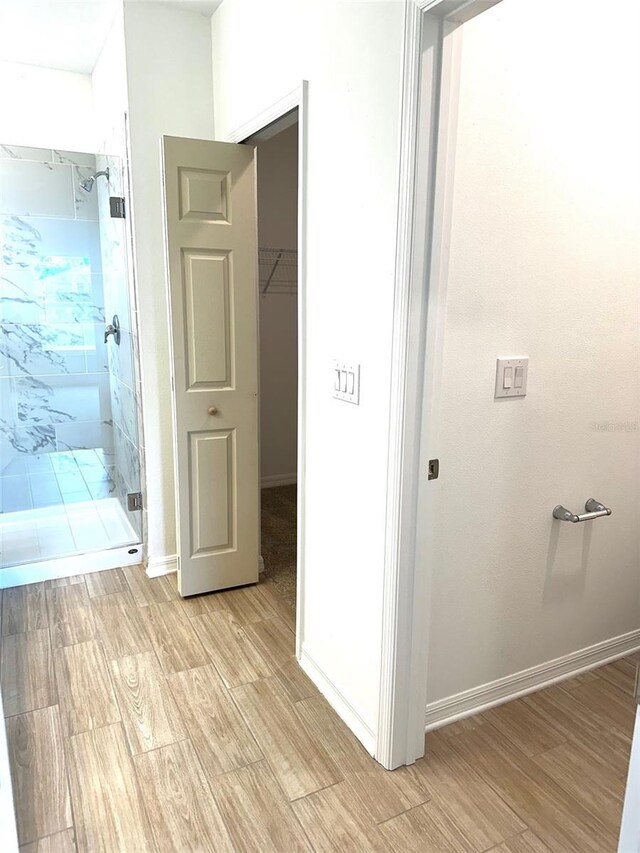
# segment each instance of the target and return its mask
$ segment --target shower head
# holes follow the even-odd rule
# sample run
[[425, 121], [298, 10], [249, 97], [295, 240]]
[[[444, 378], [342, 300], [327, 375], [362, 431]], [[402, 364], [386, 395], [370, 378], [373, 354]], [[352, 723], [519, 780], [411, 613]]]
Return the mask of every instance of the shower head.
[[107, 181], [109, 181], [110, 172], [109, 168], [102, 171], [98, 171], [88, 178], [80, 182], [80, 188], [89, 194], [92, 190], [95, 182], [98, 177], [103, 176], [107, 177]]

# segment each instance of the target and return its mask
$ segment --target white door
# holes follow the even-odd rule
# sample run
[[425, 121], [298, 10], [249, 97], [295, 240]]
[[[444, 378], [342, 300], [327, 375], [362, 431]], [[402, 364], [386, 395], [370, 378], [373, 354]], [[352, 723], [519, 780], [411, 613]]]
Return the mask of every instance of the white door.
[[[636, 718], [633, 736], [623, 813], [619, 840], [618, 853], [640, 853], [640, 671], [636, 677], [635, 697], [638, 704], [636, 712]], [[636, 664], [640, 669], [640, 660]]]
[[259, 519], [257, 375], [257, 240], [255, 149], [247, 146], [172, 137], [163, 137], [166, 230], [173, 385], [173, 414], [176, 449], [176, 474], [179, 583], [182, 596], [256, 582], [258, 577]]

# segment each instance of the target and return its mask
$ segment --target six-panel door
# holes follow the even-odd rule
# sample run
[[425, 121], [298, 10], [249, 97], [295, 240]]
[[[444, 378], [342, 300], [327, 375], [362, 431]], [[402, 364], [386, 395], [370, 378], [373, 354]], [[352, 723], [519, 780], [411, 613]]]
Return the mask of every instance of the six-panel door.
[[163, 137], [167, 255], [169, 286], [178, 531], [179, 589], [184, 596], [258, 581], [259, 519], [257, 371], [257, 276], [255, 150], [248, 146], [171, 137]]

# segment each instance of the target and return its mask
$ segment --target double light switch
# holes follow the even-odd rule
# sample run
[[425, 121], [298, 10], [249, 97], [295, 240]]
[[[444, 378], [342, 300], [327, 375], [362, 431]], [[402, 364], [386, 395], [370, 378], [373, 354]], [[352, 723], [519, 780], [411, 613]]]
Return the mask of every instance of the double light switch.
[[358, 405], [360, 392], [360, 365], [347, 362], [335, 361], [333, 373], [333, 398], [340, 399]]
[[526, 396], [528, 366], [528, 356], [519, 358], [497, 359], [496, 379], [495, 390], [495, 398], [521, 397]]

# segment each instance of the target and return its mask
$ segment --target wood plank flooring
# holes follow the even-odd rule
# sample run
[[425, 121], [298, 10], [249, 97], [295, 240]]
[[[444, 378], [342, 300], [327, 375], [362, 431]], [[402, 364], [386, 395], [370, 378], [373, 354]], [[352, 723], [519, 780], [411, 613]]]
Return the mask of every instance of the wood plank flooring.
[[635, 709], [632, 697], [634, 666], [624, 659], [427, 735], [425, 759], [389, 774], [369, 757], [302, 671], [294, 658], [294, 614], [271, 583], [181, 601], [172, 578], [149, 580], [139, 567], [3, 591], [1, 612], [0, 675], [22, 853], [134, 853], [138, 851], [198, 851], [202, 853], [362, 852], [419, 853], [615, 853]]

